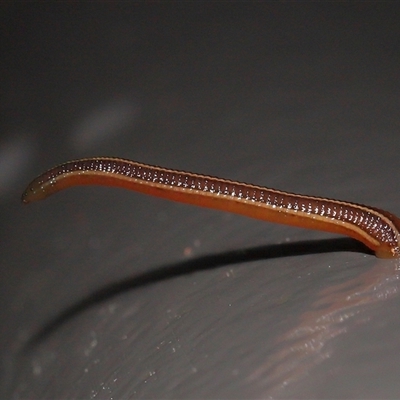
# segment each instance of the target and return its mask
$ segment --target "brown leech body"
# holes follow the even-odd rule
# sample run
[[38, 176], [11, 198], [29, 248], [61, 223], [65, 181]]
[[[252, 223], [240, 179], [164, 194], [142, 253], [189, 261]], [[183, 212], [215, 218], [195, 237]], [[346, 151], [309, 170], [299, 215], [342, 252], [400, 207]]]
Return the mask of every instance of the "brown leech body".
[[387, 258], [400, 257], [400, 219], [385, 211], [353, 203], [317, 197], [295, 194], [258, 186], [203, 175], [157, 167], [118, 158], [89, 158], [68, 162], [55, 167], [36, 178], [28, 187], [22, 196], [22, 202], [27, 203], [42, 199], [65, 188], [80, 185], [100, 185], [120, 187], [180, 202], [231, 212], [266, 221], [342, 234], [352, 237], [362, 242], [375, 252], [377, 257]]

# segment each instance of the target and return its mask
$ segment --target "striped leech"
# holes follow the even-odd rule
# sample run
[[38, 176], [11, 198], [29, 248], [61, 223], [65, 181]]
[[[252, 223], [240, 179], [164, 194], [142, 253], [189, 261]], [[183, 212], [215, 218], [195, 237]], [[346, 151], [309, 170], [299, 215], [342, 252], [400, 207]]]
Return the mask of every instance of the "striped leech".
[[175, 201], [235, 213], [265, 221], [318, 230], [346, 235], [360, 241], [375, 252], [376, 256], [382, 258], [400, 258], [400, 219], [388, 212], [375, 208], [355, 203], [305, 195], [301, 195], [235, 181], [154, 166], [118, 158], [100, 157], [98, 158], [88, 158], [67, 162], [51, 169], [39, 176], [30, 183], [22, 196], [22, 203], [28, 203], [43, 199], [65, 188], [81, 185], [99, 185], [119, 187]]

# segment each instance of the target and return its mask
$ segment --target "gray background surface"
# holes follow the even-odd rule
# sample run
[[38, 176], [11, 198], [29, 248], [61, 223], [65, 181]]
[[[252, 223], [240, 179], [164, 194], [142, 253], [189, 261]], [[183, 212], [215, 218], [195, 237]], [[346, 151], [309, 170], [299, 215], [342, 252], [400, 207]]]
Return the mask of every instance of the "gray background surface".
[[18, 200], [26, 184], [45, 169], [69, 159], [100, 155], [119, 156], [143, 162], [229, 178], [287, 190], [366, 203], [400, 214], [399, 150], [400, 10], [397, 3], [224, 3], [137, 4], [129, 3], [92, 4], [9, 3], [1, 6], [1, 132], [0, 142], [1, 398], [26, 399], [219, 398], [394, 398], [400, 394], [400, 332], [399, 261], [379, 260], [363, 251], [343, 251], [354, 242], [329, 240], [333, 235], [281, 226], [170, 202], [121, 190], [95, 187], [71, 189], [42, 202], [23, 207]]

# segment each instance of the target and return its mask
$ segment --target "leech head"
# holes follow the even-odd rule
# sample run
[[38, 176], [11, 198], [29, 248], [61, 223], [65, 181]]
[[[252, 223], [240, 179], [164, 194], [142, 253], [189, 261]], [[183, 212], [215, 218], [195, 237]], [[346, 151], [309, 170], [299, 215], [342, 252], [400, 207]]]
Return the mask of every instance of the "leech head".
[[39, 186], [29, 185], [29, 186], [24, 192], [22, 195], [21, 199], [24, 204], [28, 204], [34, 201], [41, 200], [47, 197], [44, 192], [44, 191], [43, 187]]
[[28, 204], [34, 201], [42, 200], [49, 196], [52, 192], [53, 193], [59, 190], [56, 187], [56, 180], [55, 178], [45, 181], [41, 178], [37, 178], [33, 181], [32, 181], [23, 193], [21, 199], [24, 204]]

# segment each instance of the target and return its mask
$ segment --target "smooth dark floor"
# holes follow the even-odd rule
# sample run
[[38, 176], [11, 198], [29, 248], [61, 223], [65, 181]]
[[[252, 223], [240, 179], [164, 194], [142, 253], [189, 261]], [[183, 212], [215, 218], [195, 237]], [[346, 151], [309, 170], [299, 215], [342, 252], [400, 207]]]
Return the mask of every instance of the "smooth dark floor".
[[242, 398], [398, 398], [400, 391], [400, 295], [400, 261], [377, 259], [354, 241], [323, 233], [270, 224], [220, 212], [192, 207], [117, 189], [90, 187], [71, 189], [29, 206], [21, 206], [20, 196], [27, 183], [44, 170], [69, 159], [107, 155], [264, 185], [279, 189], [364, 203], [400, 214], [399, 152], [400, 148], [399, 79], [400, 7], [395, 3], [114, 3], [11, 3], [2, 5], [0, 173], [1, 397], [13, 399]]

